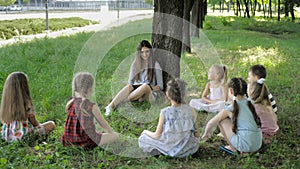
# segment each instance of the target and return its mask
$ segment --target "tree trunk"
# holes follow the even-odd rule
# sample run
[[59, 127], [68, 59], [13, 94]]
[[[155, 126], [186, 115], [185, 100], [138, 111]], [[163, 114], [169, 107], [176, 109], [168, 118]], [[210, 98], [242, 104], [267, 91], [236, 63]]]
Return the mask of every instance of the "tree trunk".
[[250, 19], [249, 6], [249, 0], [244, 0], [246, 13], [248, 19], [249, 17]]
[[269, 8], [270, 14], [270, 18], [272, 18], [272, 0], [269, 0]]
[[255, 0], [254, 3], [253, 16], [255, 16], [257, 5], [257, 0]]
[[204, 5], [204, 1], [202, 0], [200, 0], [200, 3], [199, 6], [200, 4], [199, 9], [199, 21], [200, 23], [199, 24], [201, 29], [203, 29], [203, 23], [205, 15]]
[[285, 17], [288, 17], [289, 15], [289, 4], [288, 0], [285, 0]]
[[278, 16], [277, 20], [280, 21], [280, 12], [281, 14], [280, 5], [281, 7], [280, 2], [281, 4], [280, 0], [278, 0]]
[[154, 12], [152, 33], [152, 40], [153, 48], [155, 49], [154, 54], [160, 64], [163, 71], [163, 75], [164, 87], [170, 79], [175, 78], [180, 78], [180, 60], [182, 44], [181, 39], [182, 41], [183, 13], [184, 0], [154, 0]]
[[263, 13], [265, 19], [266, 16], [265, 15], [265, 7], [264, 0], [262, 0]]
[[185, 0], [184, 5], [183, 24], [183, 28], [182, 33], [183, 31], [182, 48], [182, 52], [184, 52], [191, 53], [191, 49], [190, 36], [190, 16], [191, 10], [193, 6], [194, 0]]
[[295, 4], [294, 0], [289, 0], [289, 10], [291, 14], [292, 20], [294, 23], [295, 19], [294, 8], [294, 4]]
[[237, 0], [237, 17], [239, 12], [240, 17], [241, 15], [241, 11], [240, 2], [241, 1]]
[[191, 21], [192, 19], [191, 23], [195, 26], [190, 27], [192, 28], [191, 31], [191, 36], [194, 37], [199, 37], [200, 21], [200, 14], [199, 9], [200, 11], [199, 7], [200, 9], [200, 0], [194, 0], [194, 3], [192, 8], [192, 12]]

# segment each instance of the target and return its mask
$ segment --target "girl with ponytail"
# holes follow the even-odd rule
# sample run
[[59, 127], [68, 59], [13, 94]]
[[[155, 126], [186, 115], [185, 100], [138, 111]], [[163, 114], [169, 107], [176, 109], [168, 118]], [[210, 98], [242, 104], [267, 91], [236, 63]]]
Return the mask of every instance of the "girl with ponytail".
[[262, 130], [263, 138], [264, 143], [268, 144], [272, 141], [269, 140], [274, 136], [275, 136], [279, 128], [277, 122], [277, 113], [276, 115], [277, 108], [276, 103], [272, 96], [269, 92], [267, 86], [265, 82], [266, 75], [266, 71], [264, 67], [261, 65], [255, 65], [250, 68], [250, 69], [248, 73], [248, 83], [249, 81], [248, 93], [251, 98], [254, 102], [254, 106], [257, 113], [260, 118], [262, 127], [261, 125]]
[[[88, 99], [92, 92], [94, 85], [94, 80], [93, 76], [89, 73], [85, 72], [80, 72], [75, 75], [73, 79], [72, 86], [72, 99], [67, 103], [66, 108], [66, 112], [68, 113], [64, 129], [61, 140], [64, 146], [72, 145], [85, 147], [90, 149], [108, 143], [115, 141], [119, 138], [119, 134], [114, 131], [103, 117], [98, 106], [92, 102]], [[96, 130], [94, 122], [94, 118], [106, 132], [107, 133], [102, 133]]]
[[218, 125], [223, 135], [229, 146], [224, 147], [234, 152], [237, 151], [245, 153], [254, 152], [260, 149], [262, 142], [261, 122], [247, 94], [247, 83], [241, 78], [232, 78], [228, 84], [229, 92], [229, 97], [233, 99], [233, 103], [221, 111], [207, 123], [205, 130], [203, 134], [202, 139], [207, 140], [210, 136], [211, 130], [214, 126]]

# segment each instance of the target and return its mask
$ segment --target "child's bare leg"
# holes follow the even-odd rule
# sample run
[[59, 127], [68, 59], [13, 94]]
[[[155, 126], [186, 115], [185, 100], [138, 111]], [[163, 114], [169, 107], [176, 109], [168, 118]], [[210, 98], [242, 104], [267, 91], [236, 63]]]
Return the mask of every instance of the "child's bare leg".
[[109, 107], [114, 108], [123, 101], [127, 100], [127, 99], [129, 95], [134, 89], [131, 84], [129, 84], [127, 85], [119, 91], [117, 95], [116, 95], [108, 106]]
[[144, 97], [145, 98], [149, 98], [149, 95], [151, 92], [152, 91], [148, 84], [144, 84], [140, 86], [135, 90], [129, 94], [128, 99], [128, 100], [132, 101], [137, 100], [140, 98]]
[[[230, 142], [230, 138], [233, 133], [232, 129], [233, 125], [229, 118], [223, 120], [219, 123], [219, 127], [221, 131], [221, 132], [223, 135], [226, 141], [229, 145], [231, 149], [231, 150], [236, 151], [235, 149]], [[226, 148], [228, 148], [227, 146]]]
[[38, 134], [43, 134], [53, 131], [55, 128], [56, 127], [54, 122], [53, 121], [50, 121], [46, 122], [35, 127], [35, 128], [34, 132]]
[[213, 128], [218, 125], [219, 122], [223, 115], [223, 112], [222, 111], [220, 112], [208, 121], [205, 127], [204, 134], [203, 132], [202, 139], [205, 141], [209, 138]]
[[100, 146], [104, 145], [105, 144], [113, 142], [119, 139], [119, 133], [114, 132], [112, 133], [104, 133], [102, 134], [101, 139], [99, 145]]

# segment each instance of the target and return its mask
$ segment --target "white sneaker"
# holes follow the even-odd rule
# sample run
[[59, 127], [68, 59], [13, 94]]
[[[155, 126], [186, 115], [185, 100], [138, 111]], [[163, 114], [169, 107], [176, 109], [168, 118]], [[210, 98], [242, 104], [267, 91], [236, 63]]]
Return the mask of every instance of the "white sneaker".
[[105, 107], [106, 112], [105, 110], [105, 116], [107, 116], [111, 114], [112, 108], [109, 106]]
[[219, 137], [224, 138], [223, 134], [221, 132], [216, 135]]

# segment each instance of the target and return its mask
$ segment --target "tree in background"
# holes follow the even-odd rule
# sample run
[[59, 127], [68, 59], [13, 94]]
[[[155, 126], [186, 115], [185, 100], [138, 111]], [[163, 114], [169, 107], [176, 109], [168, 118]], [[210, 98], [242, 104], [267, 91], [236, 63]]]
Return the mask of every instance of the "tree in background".
[[182, 42], [183, 14], [184, 0], [154, 0], [154, 12], [152, 34], [152, 44], [155, 49], [154, 54], [159, 62], [161, 66], [164, 71], [163, 73], [164, 85], [171, 79], [180, 77], [180, 59], [182, 46]]
[[190, 15], [192, 7], [193, 7], [194, 1], [195, 0], [185, 0], [184, 3], [184, 11], [183, 16], [184, 22], [183, 20], [183, 25], [182, 32], [183, 30], [182, 47], [182, 52], [184, 52], [191, 53], [191, 49], [190, 36], [190, 21], [191, 15]]
[[292, 21], [295, 21], [295, 17], [294, 10], [295, 1], [293, 0], [285, 0], [285, 17], [289, 17], [289, 12], [291, 15]]

